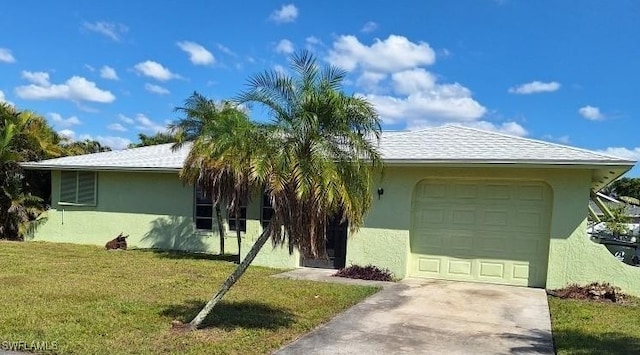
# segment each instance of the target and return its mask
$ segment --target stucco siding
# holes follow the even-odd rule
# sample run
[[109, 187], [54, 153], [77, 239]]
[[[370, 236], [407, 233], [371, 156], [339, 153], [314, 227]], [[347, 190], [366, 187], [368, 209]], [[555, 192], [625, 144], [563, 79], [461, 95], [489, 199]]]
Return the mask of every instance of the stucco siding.
[[[195, 231], [193, 219], [193, 188], [180, 183], [176, 174], [168, 173], [101, 172], [97, 173], [97, 206], [73, 206], [60, 204], [60, 171], [52, 171], [52, 207], [47, 213], [47, 220], [37, 231], [34, 236], [35, 240], [103, 245], [121, 232], [129, 235], [128, 242], [129, 247], [171, 249], [219, 253], [219, 240], [214, 224], [214, 232], [202, 233]], [[226, 252], [232, 253], [237, 252], [235, 234], [226, 239]]]
[[[382, 180], [374, 186], [373, 206], [365, 219], [364, 226], [348, 237], [346, 263], [364, 265], [370, 264], [389, 269], [398, 278], [407, 277], [410, 252], [411, 207], [415, 186], [425, 178], [489, 180], [495, 179], [545, 182], [552, 189], [552, 204], [546, 288], [557, 288], [571, 283], [608, 282], [621, 287], [624, 291], [640, 296], [640, 269], [619, 262], [604, 246], [591, 242], [586, 234], [587, 210], [592, 172], [587, 169], [495, 167], [437, 168], [388, 167]], [[59, 204], [60, 172], [53, 171], [52, 207], [48, 212], [48, 220], [36, 232], [34, 239], [56, 242], [68, 242], [103, 245], [120, 232], [130, 235], [128, 242], [131, 247], [191, 250], [215, 253], [219, 253], [219, 241], [215, 224], [212, 232], [200, 233], [194, 232], [193, 211], [193, 189], [180, 183], [176, 174], [166, 173], [98, 172], [97, 205], [84, 207]], [[273, 246], [269, 241], [255, 260], [254, 265], [293, 269], [300, 266], [300, 256], [296, 249], [290, 254], [287, 247]], [[262, 231], [260, 220], [260, 198], [254, 198], [247, 208], [247, 232], [242, 234], [241, 256], [244, 257]], [[227, 253], [237, 253], [235, 233], [227, 231], [226, 248]], [[375, 191], [382, 187], [385, 191], [379, 198]]]

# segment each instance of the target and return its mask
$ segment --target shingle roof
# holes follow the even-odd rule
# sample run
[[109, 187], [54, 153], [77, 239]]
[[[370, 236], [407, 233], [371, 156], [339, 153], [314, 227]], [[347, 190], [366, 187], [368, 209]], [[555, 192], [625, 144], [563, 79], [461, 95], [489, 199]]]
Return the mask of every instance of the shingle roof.
[[383, 138], [380, 144], [380, 149], [385, 161], [390, 162], [396, 161], [411, 162], [472, 162], [495, 163], [530, 163], [553, 164], [598, 164], [633, 165], [635, 162], [578, 148], [541, 141], [459, 126], [451, 125], [444, 126], [391, 135]]
[[[390, 163], [425, 164], [432, 163], [485, 163], [489, 164], [510, 163], [538, 164], [600, 165], [617, 165], [632, 166], [635, 162], [582, 149], [529, 139], [458, 126], [450, 125], [420, 130], [383, 135], [379, 147], [385, 162]], [[159, 145], [86, 155], [59, 158], [23, 164], [26, 168], [63, 169], [78, 169], [87, 168], [111, 170], [177, 170], [181, 168], [191, 145], [186, 145], [176, 152], [171, 151], [172, 144]]]
[[173, 143], [165, 144], [90, 154], [64, 157], [46, 160], [38, 162], [24, 163], [23, 166], [27, 168], [76, 169], [81, 169], [92, 168], [98, 170], [178, 170], [182, 167], [191, 145], [189, 142], [175, 152], [171, 149]]

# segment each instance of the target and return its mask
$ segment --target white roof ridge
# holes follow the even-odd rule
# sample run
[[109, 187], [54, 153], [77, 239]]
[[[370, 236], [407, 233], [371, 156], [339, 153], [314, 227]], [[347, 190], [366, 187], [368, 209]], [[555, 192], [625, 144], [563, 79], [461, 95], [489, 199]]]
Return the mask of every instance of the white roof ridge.
[[[508, 138], [541, 144], [549, 145], [595, 155], [603, 157], [603, 158], [621, 160], [635, 163], [636, 161], [623, 158], [616, 156], [605, 154], [587, 149], [545, 141], [543, 140], [512, 135], [500, 132], [493, 131], [471, 127], [456, 123], [450, 123], [436, 127], [430, 127], [418, 130], [407, 132], [410, 133], [414, 133], [429, 130], [440, 128], [454, 127], [484, 133], [491, 134]], [[398, 135], [393, 135], [393, 137], [397, 136], [405, 134], [396, 134]]]

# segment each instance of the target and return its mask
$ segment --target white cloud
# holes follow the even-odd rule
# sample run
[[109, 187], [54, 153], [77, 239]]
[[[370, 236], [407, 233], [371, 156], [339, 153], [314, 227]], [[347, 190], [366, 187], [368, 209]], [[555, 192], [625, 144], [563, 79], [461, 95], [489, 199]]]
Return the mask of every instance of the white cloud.
[[431, 90], [436, 86], [436, 77], [431, 73], [422, 68], [413, 69], [397, 72], [392, 74], [392, 81], [394, 92], [403, 95], [408, 95], [415, 92]]
[[156, 94], [163, 95], [169, 94], [170, 92], [169, 90], [161, 86], [148, 83], [146, 83], [144, 87], [148, 91]]
[[0, 90], [0, 103], [6, 103], [10, 105], [14, 106], [14, 103], [12, 102], [7, 100], [5, 95], [3, 91]]
[[277, 23], [285, 23], [294, 22], [298, 16], [299, 12], [297, 8], [294, 4], [287, 4], [289, 5], [284, 5], [279, 9], [272, 12], [269, 18], [273, 21]]
[[181, 41], [176, 43], [179, 48], [188, 54], [191, 62], [195, 65], [210, 65], [215, 63], [215, 58], [213, 54], [201, 45], [197, 43], [189, 41]]
[[85, 64], [84, 67], [91, 72], [94, 72], [95, 70], [96, 69], [92, 66], [88, 64]]
[[610, 147], [603, 150], [596, 150], [596, 152], [621, 158], [626, 159], [640, 161], [640, 147], [632, 148], [631, 149], [623, 147]]
[[169, 69], [165, 67], [161, 64], [155, 61], [147, 60], [148, 61], [141, 62], [135, 65], [134, 68], [138, 73], [138, 74], [153, 78], [160, 81], [165, 81], [176, 78], [179, 78], [179, 75], [172, 73]]
[[484, 106], [474, 99], [471, 90], [459, 83], [439, 83], [437, 75], [428, 71], [425, 67], [435, 62], [435, 52], [427, 42], [413, 42], [405, 37], [392, 35], [384, 40], [376, 40], [369, 46], [363, 44], [354, 36], [341, 36], [336, 39], [326, 60], [332, 64], [344, 68], [356, 76], [355, 86], [359, 89], [359, 94], [368, 99], [376, 108], [385, 124], [404, 125], [410, 128], [442, 125], [448, 123], [455, 123], [522, 136], [527, 134], [526, 130], [516, 122], [497, 124], [482, 120], [487, 110]]
[[123, 132], [127, 131], [127, 127], [126, 129], [122, 124], [118, 123], [112, 123], [114, 124], [110, 124], [106, 127], [110, 130]]
[[122, 114], [119, 114], [118, 117], [120, 120], [127, 124], [131, 124], [130, 125], [135, 123], [134, 119], [133, 119]]
[[292, 42], [287, 39], [283, 39], [278, 42], [278, 43], [275, 48], [276, 53], [286, 54], [290, 54], [294, 52], [294, 46]]
[[65, 119], [63, 116], [58, 113], [49, 113], [49, 116], [56, 127], [70, 127], [72, 126], [81, 124], [81, 121], [75, 116], [71, 116]]
[[229, 48], [219, 43], [217, 45], [218, 50], [228, 55], [235, 57], [238, 55]]
[[392, 124], [404, 121], [423, 122], [473, 122], [485, 114], [486, 108], [472, 98], [470, 91], [459, 84], [450, 84], [438, 85], [437, 89], [429, 91], [419, 91], [404, 97], [399, 97], [388, 95], [381, 95], [369, 94], [364, 96], [376, 107], [384, 122]]
[[34, 84], [42, 86], [48, 86], [50, 85], [49, 78], [49, 74], [45, 72], [36, 72], [22, 71], [21, 76], [24, 79]]
[[12, 54], [11, 50], [10, 50], [6, 48], [0, 48], [0, 62], [10, 63], [14, 63], [16, 61], [14, 56]]
[[579, 108], [578, 112], [583, 118], [594, 121], [597, 120], [601, 120], [605, 118], [605, 116], [603, 115], [598, 107], [588, 105], [583, 107]]
[[348, 71], [352, 71], [359, 67], [366, 70], [388, 73], [409, 69], [424, 65], [432, 65], [435, 61], [435, 51], [425, 42], [413, 43], [403, 36], [391, 35], [385, 40], [376, 39], [372, 46], [367, 46], [360, 42], [355, 36], [348, 35], [338, 37], [328, 55], [327, 60], [332, 64], [340, 67]]
[[305, 39], [305, 46], [307, 49], [311, 51], [315, 51], [316, 47], [319, 46], [324, 47], [324, 43], [321, 40], [314, 36], [310, 36]]
[[361, 29], [361, 32], [365, 33], [369, 33], [374, 31], [378, 28], [378, 24], [376, 22], [370, 21], [366, 23], [365, 23]]
[[75, 138], [75, 132], [72, 130], [68, 129], [58, 130], [57, 132], [61, 137], [66, 138], [70, 140], [74, 140]]
[[154, 133], [165, 132], [167, 131], [167, 125], [160, 125], [156, 123], [145, 115], [140, 113], [136, 115], [137, 128], [141, 130], [150, 132]]
[[374, 72], [364, 71], [358, 78], [356, 81], [356, 85], [364, 89], [369, 92], [373, 93], [376, 92], [381, 91], [378, 84], [388, 76], [386, 74]]
[[105, 79], [112, 80], [119, 80], [119, 78], [115, 69], [109, 66], [105, 65], [100, 70], [100, 76]]
[[509, 88], [508, 92], [516, 94], [530, 94], [548, 92], [553, 92], [559, 90], [561, 86], [561, 84], [555, 81], [548, 82], [535, 81], [523, 84], [510, 88]]
[[110, 91], [98, 88], [95, 83], [79, 76], [74, 76], [69, 79], [63, 84], [50, 84], [48, 73], [40, 72], [23, 72], [21, 76], [33, 84], [15, 87], [15, 92], [17, 96], [23, 99], [37, 100], [58, 99], [63, 99], [76, 102], [85, 101], [104, 103], [112, 103], [116, 98]]
[[128, 27], [122, 24], [102, 21], [98, 21], [94, 23], [86, 22], [82, 26], [86, 29], [103, 35], [115, 41], [119, 41], [122, 35], [128, 32]]

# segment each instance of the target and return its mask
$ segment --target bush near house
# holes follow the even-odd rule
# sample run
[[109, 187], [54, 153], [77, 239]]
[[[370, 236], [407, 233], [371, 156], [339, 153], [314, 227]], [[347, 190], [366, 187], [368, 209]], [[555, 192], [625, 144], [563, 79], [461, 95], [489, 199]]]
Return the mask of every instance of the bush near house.
[[352, 265], [341, 269], [335, 274], [332, 276], [349, 278], [356, 279], [369, 280], [380, 281], [393, 281], [393, 276], [391, 272], [387, 269], [381, 269], [373, 265], [361, 266], [356, 265]]

